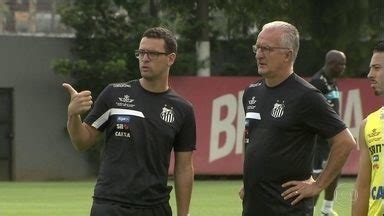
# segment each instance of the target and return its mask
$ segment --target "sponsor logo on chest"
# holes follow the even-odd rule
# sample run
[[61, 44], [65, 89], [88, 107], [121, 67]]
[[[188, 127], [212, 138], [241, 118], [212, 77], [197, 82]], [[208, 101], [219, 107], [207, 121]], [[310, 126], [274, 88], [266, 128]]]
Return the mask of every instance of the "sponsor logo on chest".
[[378, 142], [383, 138], [380, 135], [380, 133], [378, 129], [377, 128], [373, 128], [370, 133], [367, 134], [368, 138], [368, 143], [377, 142]]
[[126, 83], [116, 83], [111, 85], [115, 88], [131, 88], [131, 85]]
[[249, 137], [249, 120], [247, 119], [245, 119], [245, 123], [244, 134], [244, 143], [247, 144], [248, 144], [250, 140]]
[[131, 137], [129, 124], [131, 119], [131, 117], [129, 116], [117, 116], [115, 128], [115, 133], [113, 134], [117, 137], [119, 137], [130, 138]]
[[248, 101], [248, 103], [247, 110], [251, 110], [256, 108], [256, 104], [257, 100], [255, 100], [255, 97], [252, 97], [251, 100]]
[[382, 154], [382, 152], [383, 144], [379, 144], [371, 146], [370, 145], [369, 149], [371, 156], [372, 169], [375, 170], [381, 169], [380, 168], [381, 161], [380, 158]]
[[373, 200], [383, 200], [384, 198], [384, 186], [373, 186], [371, 190], [371, 196]]
[[116, 137], [123, 137], [130, 138], [131, 137], [129, 132], [116, 131], [115, 134]]
[[120, 107], [124, 107], [131, 108], [135, 106], [134, 102], [134, 98], [133, 100], [129, 95], [125, 95], [122, 97], [118, 97], [118, 102], [117, 100], [116, 105]]

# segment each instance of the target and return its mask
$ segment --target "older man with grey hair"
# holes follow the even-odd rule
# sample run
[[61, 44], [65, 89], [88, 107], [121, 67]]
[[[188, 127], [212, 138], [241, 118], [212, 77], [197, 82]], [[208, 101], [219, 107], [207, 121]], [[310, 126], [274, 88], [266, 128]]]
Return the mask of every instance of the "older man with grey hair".
[[[253, 46], [259, 74], [264, 78], [252, 84], [244, 90], [243, 103], [245, 114], [245, 147], [243, 187], [240, 191], [240, 196], [243, 200], [243, 216], [255, 216], [298, 215], [303, 216], [313, 215], [313, 201], [312, 197], [320, 193], [338, 175], [350, 152], [355, 146], [355, 141], [349, 130], [319, 91], [295, 73], [293, 67], [299, 48], [299, 32], [294, 26], [286, 22], [276, 21], [264, 25]], [[332, 144], [329, 161], [322, 174], [314, 181], [311, 176], [312, 170], [312, 162], [314, 146], [313, 142], [317, 133], [329, 139]]]

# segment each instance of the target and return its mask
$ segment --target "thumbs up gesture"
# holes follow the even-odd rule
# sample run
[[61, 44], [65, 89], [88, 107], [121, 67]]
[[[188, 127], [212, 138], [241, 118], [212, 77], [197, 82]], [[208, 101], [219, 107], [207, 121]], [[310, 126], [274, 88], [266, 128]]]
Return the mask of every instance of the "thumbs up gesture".
[[71, 97], [70, 102], [68, 106], [68, 116], [79, 115], [84, 113], [90, 109], [93, 103], [92, 100], [91, 92], [87, 90], [79, 92], [76, 91], [70, 84], [64, 83], [63, 82], [62, 86], [66, 89], [70, 96]]

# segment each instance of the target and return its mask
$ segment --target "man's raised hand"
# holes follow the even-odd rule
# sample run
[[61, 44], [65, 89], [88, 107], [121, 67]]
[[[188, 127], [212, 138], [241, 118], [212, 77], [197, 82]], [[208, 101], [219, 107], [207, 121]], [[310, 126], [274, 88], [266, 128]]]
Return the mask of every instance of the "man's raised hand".
[[70, 96], [71, 97], [70, 102], [68, 106], [68, 116], [79, 115], [84, 113], [90, 109], [93, 103], [92, 100], [91, 92], [87, 90], [79, 92], [76, 91], [70, 84], [64, 83], [61, 85], [66, 89]]

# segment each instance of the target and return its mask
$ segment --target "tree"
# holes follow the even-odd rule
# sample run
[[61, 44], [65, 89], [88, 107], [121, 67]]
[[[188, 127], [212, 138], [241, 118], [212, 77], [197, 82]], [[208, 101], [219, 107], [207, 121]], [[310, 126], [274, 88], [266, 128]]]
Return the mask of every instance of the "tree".
[[197, 3], [197, 19], [201, 24], [200, 33], [196, 43], [197, 62], [198, 68], [197, 75], [202, 76], [210, 76], [211, 73], [210, 68], [210, 49], [209, 32], [208, 17], [209, 13], [208, 0], [198, 0]]
[[[228, 23], [227, 28], [227, 32], [228, 38], [233, 38], [239, 35], [245, 38], [253, 33], [257, 33], [263, 24], [275, 20], [281, 20], [289, 22], [293, 24], [299, 29], [302, 40], [302, 44], [296, 64], [296, 69], [299, 74], [307, 76], [313, 74], [323, 63], [323, 58], [326, 52], [331, 49], [338, 49], [344, 51], [348, 58], [348, 63], [347, 76], [358, 76], [366, 70], [360, 65], [366, 65], [367, 54], [369, 53], [373, 43], [378, 40], [380, 29], [376, 26], [384, 25], [384, 21], [378, 21], [374, 24], [371, 20], [380, 20], [378, 13], [379, 5], [380, 0], [356, 0], [352, 1], [348, 0], [334, 1], [330, 0], [318, 1], [294, 0], [283, 0], [269, 1], [255, 0], [221, 1], [217, 0], [215, 5], [223, 11]], [[368, 13], [373, 11], [377, 13]]]
[[[60, 10], [64, 23], [74, 28], [77, 33], [73, 50], [77, 60], [60, 60], [56, 65], [55, 70], [69, 74], [75, 78], [79, 87], [96, 89], [97, 93], [109, 82], [123, 81], [138, 77], [137, 61], [133, 56], [133, 51], [137, 46], [140, 35], [145, 29], [151, 26], [160, 25], [166, 26], [178, 34], [179, 52], [178, 59], [171, 72], [175, 75], [195, 75], [199, 67], [205, 64], [196, 62], [196, 57], [199, 53], [196, 49], [196, 42], [209, 42], [211, 54], [208, 58], [213, 68], [221, 67], [218, 74], [241, 75], [249, 74], [254, 75], [254, 61], [250, 46], [255, 40], [257, 34], [264, 23], [274, 20], [282, 20], [290, 22], [298, 27], [301, 34], [303, 46], [300, 50], [296, 67], [298, 73], [304, 75], [310, 75], [322, 65], [324, 54], [330, 49], [340, 49], [347, 54], [350, 75], [358, 76], [359, 72], [353, 74], [356, 68], [361, 68], [362, 61], [369, 52], [371, 39], [375, 40], [379, 34], [372, 21], [372, 16], [368, 16], [368, 12], [379, 6], [376, 0], [357, 0], [351, 1], [343, 0], [336, 2], [329, 0], [320, 1], [290, 0], [263, 1], [259, 0], [230, 0], [226, 1], [216, 0], [129, 0], [94, 0], [85, 2], [77, 1], [67, 5]], [[90, 85], [101, 83], [95, 87]]]
[[[59, 59], [55, 61], [54, 68], [58, 73], [67, 74], [74, 78], [76, 87], [80, 89], [92, 89], [96, 96], [108, 83], [117, 82], [123, 82], [138, 77], [137, 60], [134, 56], [134, 50], [137, 49], [141, 33], [149, 26], [158, 25], [159, 23], [157, 17], [153, 17], [149, 11], [144, 10], [147, 6], [144, 1], [98, 0], [90, 1], [76, 1], [61, 6], [59, 10], [63, 23], [71, 27], [75, 30], [76, 35], [72, 49], [75, 59]], [[138, 8], [135, 10], [127, 10], [128, 8]]]

